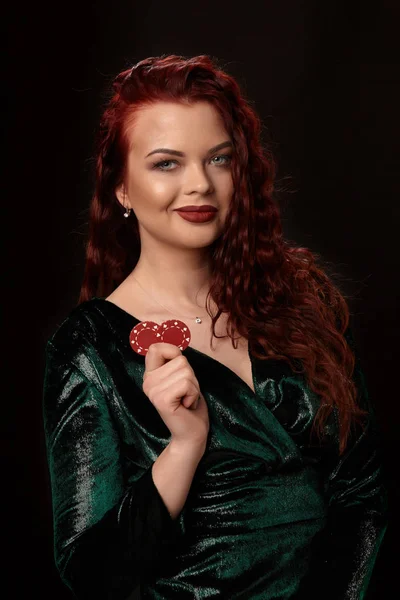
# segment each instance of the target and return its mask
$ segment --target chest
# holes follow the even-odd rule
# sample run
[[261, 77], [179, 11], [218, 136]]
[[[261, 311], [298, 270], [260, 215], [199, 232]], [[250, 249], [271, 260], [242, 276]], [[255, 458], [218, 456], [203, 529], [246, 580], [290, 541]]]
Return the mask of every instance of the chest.
[[[231, 338], [228, 337], [220, 339], [213, 337], [212, 348], [210, 343], [211, 331], [207, 326], [203, 330], [196, 329], [197, 325], [195, 324], [190, 327], [191, 333], [191, 340], [189, 346], [207, 355], [226, 366], [242, 379], [250, 388], [254, 393], [254, 388], [252, 366], [248, 349], [248, 341], [242, 337], [237, 343], [237, 348], [235, 349], [232, 344]], [[221, 328], [216, 327], [216, 334], [222, 335]]]
[[[211, 320], [207, 318], [200, 324], [193, 322], [188, 322], [191, 334], [190, 347], [214, 359], [227, 367], [246, 383], [254, 393], [252, 366], [248, 349], [248, 340], [241, 338], [237, 341], [237, 349], [233, 347], [231, 338], [227, 334], [227, 316], [222, 314], [216, 324], [215, 333], [219, 336], [227, 336], [219, 338], [214, 337], [211, 345]], [[149, 320], [160, 324], [164, 321], [171, 318], [171, 314], [163, 313], [156, 311], [151, 311], [147, 305], [141, 303], [137, 295], [125, 299], [122, 289], [117, 289], [107, 299], [142, 321]]]

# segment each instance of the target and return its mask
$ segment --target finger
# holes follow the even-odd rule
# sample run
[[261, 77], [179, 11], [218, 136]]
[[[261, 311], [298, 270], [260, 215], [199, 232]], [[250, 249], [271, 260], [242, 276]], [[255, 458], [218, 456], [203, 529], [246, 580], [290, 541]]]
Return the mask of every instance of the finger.
[[185, 403], [185, 406], [190, 409], [192, 410], [196, 410], [198, 407], [200, 400], [200, 396], [199, 394], [197, 398], [190, 406]]
[[168, 361], [176, 357], [177, 356], [181, 355], [181, 350], [176, 346], [169, 343], [159, 342], [150, 345], [146, 354], [145, 359], [145, 371], [149, 373], [162, 366]]
[[[161, 380], [157, 381], [157, 392], [162, 393], [167, 390], [171, 390], [172, 387], [176, 385], [180, 386], [183, 384], [180, 382], [184, 381], [188, 390], [186, 396], [189, 394], [199, 394], [200, 391], [198, 382], [194, 375], [191, 371], [188, 378], [187, 371], [183, 369], [179, 369], [169, 375]], [[181, 397], [186, 393], [184, 392]]]
[[187, 360], [183, 355], [179, 355], [174, 358], [170, 360], [163, 365], [157, 369], [157, 383], [167, 378], [169, 378], [176, 372], [184, 370], [189, 374], [189, 376], [194, 378], [195, 376], [194, 372]]
[[191, 385], [188, 389], [187, 382], [183, 379], [181, 379], [164, 387], [158, 385], [153, 388], [151, 394], [152, 399], [149, 399], [159, 412], [163, 409], [175, 411], [182, 404], [186, 409], [186, 400], [191, 404], [199, 396], [199, 391], [196, 387]]

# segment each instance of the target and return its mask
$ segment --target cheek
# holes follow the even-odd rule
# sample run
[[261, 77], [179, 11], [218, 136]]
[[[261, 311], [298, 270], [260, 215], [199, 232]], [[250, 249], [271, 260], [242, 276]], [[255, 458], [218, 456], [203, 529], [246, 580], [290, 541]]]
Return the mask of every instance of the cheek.
[[170, 199], [173, 195], [176, 189], [176, 183], [173, 182], [171, 178], [164, 177], [164, 178], [153, 177], [144, 177], [138, 180], [133, 184], [131, 189], [134, 202], [145, 202], [147, 206], [162, 204]]
[[233, 180], [231, 171], [228, 171], [221, 174], [215, 181], [215, 183], [220, 194], [229, 198], [231, 198], [233, 191]]
[[151, 186], [152, 192], [156, 198], [157, 197], [161, 199], [168, 197], [172, 193], [173, 193], [177, 186], [172, 177], [165, 177], [158, 180], [152, 181]]

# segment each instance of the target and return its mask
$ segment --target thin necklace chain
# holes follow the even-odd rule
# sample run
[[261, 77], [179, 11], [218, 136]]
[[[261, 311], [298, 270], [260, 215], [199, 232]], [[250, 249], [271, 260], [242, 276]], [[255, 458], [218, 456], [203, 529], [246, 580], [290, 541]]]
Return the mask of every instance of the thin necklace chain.
[[[152, 296], [147, 292], [136, 278], [135, 276], [131, 275], [139, 285], [144, 292], [151, 298], [166, 310], [172, 314], [176, 314], [171, 311], [166, 307], [159, 302]], [[199, 324], [202, 323], [202, 319], [199, 317], [192, 318], [194, 317], [183, 316], [183, 318], [194, 320], [195, 320], [195, 322]]]

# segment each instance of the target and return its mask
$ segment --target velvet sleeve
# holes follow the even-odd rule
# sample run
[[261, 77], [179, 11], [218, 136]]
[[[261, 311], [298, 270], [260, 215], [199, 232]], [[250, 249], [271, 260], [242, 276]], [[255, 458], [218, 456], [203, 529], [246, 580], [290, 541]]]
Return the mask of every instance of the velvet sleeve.
[[172, 519], [152, 479], [152, 464], [129, 476], [129, 485], [121, 463], [120, 440], [105, 394], [75, 366], [49, 341], [46, 348], [46, 363], [43, 394], [43, 412], [48, 463], [52, 496], [55, 562], [63, 581], [79, 599], [125, 599], [143, 577], [150, 576], [163, 552], [178, 537], [177, 520]]
[[327, 526], [313, 539], [311, 566], [306, 577], [301, 583], [296, 599], [353, 600], [363, 600], [366, 596], [376, 559], [387, 528], [388, 512], [388, 494], [383, 470], [381, 433], [377, 423], [374, 408], [369, 398], [365, 378], [356, 349], [352, 333], [349, 329], [345, 335], [356, 356], [356, 363], [353, 377], [359, 394], [359, 405], [369, 412], [363, 429], [359, 426], [353, 431], [344, 454], [332, 462], [327, 481], [326, 490], [328, 507]]

